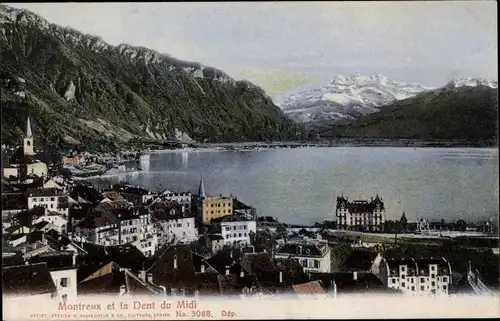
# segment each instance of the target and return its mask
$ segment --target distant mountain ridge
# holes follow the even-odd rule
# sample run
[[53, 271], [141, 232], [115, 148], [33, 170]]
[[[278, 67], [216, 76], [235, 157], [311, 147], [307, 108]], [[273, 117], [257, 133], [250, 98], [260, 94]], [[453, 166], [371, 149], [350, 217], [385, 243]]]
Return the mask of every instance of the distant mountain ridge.
[[2, 63], [1, 75], [2, 143], [16, 143], [23, 133], [26, 116], [31, 117], [34, 134], [53, 143], [61, 138], [72, 139], [99, 148], [143, 138], [162, 140], [173, 138], [200, 142], [279, 140], [294, 139], [303, 132], [301, 127], [294, 124], [272, 101], [261, 88], [247, 81], [236, 81], [220, 70], [194, 62], [183, 61], [150, 49], [123, 44], [116, 46], [109, 45], [99, 37], [84, 34], [71, 28], [58, 26], [29, 11], [0, 5], [0, 43]]
[[456, 78], [449, 82], [446, 86], [454, 88], [466, 86], [469, 87], [473, 87], [480, 86], [480, 85], [489, 87], [494, 89], [498, 88], [498, 82], [496, 81], [489, 80], [482, 78]]
[[291, 95], [285, 99], [280, 106], [288, 116], [300, 123], [309, 123], [311, 124], [325, 122], [332, 124], [344, 125], [352, 122], [362, 116], [379, 111], [379, 107], [386, 105], [395, 101], [411, 97], [419, 93], [433, 88], [423, 86], [419, 84], [409, 84], [392, 80], [381, 74], [367, 76], [363, 76], [359, 74], [354, 74], [349, 76], [337, 75], [326, 85], [318, 88], [310, 89]]
[[479, 82], [474, 85], [469, 80], [468, 85], [454, 87], [458, 82], [452, 83], [437, 89], [423, 92], [413, 97], [398, 101], [383, 107], [378, 112], [363, 116], [354, 122], [344, 126], [334, 126], [326, 124], [318, 129], [323, 137], [329, 137], [402, 139], [462, 141], [492, 146], [498, 146], [498, 90], [485, 83]]

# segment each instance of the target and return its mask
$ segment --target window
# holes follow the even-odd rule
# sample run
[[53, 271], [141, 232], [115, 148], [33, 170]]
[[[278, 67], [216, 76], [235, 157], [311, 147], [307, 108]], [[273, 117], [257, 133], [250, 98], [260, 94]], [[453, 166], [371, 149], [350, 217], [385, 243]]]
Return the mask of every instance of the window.
[[420, 289], [422, 291], [424, 291], [425, 287], [423, 286], [421, 286]]
[[405, 282], [402, 282], [401, 285], [403, 287], [405, 287]]
[[65, 301], [67, 301], [67, 294], [63, 294], [62, 296], [62, 300]]
[[431, 278], [436, 278], [436, 275], [435, 274], [431, 274]]
[[431, 284], [433, 286], [435, 286], [436, 282], [435, 284], [435, 281], [432, 281]]
[[61, 281], [60, 283], [61, 287], [68, 287], [68, 278], [64, 277], [62, 279], [61, 277]]
[[243, 235], [240, 233], [238, 233], [238, 237], [241, 237]]
[[51, 196], [50, 201], [55, 201], [55, 199], [56, 198], [52, 197]]
[[412, 286], [411, 289], [413, 291], [415, 291], [415, 286]]
[[420, 280], [421, 283], [425, 283], [425, 278], [421, 277]]
[[44, 198], [42, 196], [41, 201], [42, 202], [44, 202]]
[[443, 278], [443, 282], [448, 282], [448, 279], [445, 275]]
[[447, 285], [443, 285], [443, 290], [447, 290]]
[[391, 280], [394, 285], [396, 282], [396, 278], [394, 278]]
[[431, 266], [431, 271], [435, 271], [435, 266]]
[[411, 280], [410, 280], [412, 284], [414, 283], [414, 279], [412, 277]]
[[318, 260], [314, 260], [314, 268], [320, 268], [320, 261]]

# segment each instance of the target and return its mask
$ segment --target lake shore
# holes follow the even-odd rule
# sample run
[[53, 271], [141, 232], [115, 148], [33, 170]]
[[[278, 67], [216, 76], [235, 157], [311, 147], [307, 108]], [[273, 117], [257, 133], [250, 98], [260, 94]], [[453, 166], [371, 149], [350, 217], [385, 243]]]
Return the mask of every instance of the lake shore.
[[143, 152], [150, 154], [154, 153], [184, 151], [214, 151], [237, 150], [256, 150], [269, 149], [292, 148], [329, 147], [397, 147], [420, 148], [496, 148], [498, 144], [489, 142], [479, 142], [432, 140], [391, 139], [358, 139], [342, 138], [337, 139], [314, 141], [292, 141], [282, 142], [278, 141], [272, 142], [238, 142], [198, 143], [190, 143], [189, 147], [171, 148], [152, 149]]

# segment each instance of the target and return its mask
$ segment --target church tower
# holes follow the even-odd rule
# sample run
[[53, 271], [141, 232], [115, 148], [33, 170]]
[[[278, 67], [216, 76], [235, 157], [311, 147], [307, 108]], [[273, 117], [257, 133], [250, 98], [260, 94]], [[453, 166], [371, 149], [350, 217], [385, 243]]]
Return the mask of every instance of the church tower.
[[203, 174], [201, 174], [200, 185], [199, 183], [198, 193], [198, 197], [200, 197], [202, 199], [206, 197], [205, 192], [203, 176]]
[[30, 121], [29, 117], [28, 116], [27, 123], [26, 134], [23, 140], [23, 145], [24, 155], [27, 156], [31, 156], [35, 155], [34, 150], [33, 142], [33, 138]]

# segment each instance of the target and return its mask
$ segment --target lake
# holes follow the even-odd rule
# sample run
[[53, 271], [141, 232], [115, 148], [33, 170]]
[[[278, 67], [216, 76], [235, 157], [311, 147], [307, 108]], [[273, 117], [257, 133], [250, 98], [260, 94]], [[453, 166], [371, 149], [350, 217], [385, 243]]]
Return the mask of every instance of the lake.
[[334, 220], [336, 198], [342, 194], [350, 199], [368, 199], [379, 193], [387, 207], [387, 219], [399, 219], [404, 210], [410, 222], [422, 218], [433, 220], [442, 218], [448, 221], [460, 219], [475, 221], [498, 216], [499, 196], [498, 150], [493, 148], [405, 148], [383, 147], [327, 147], [318, 148], [275, 149], [256, 151], [168, 151], [152, 154], [140, 162], [141, 172], [100, 178], [90, 180], [100, 185], [125, 181], [155, 190], [188, 191], [197, 192], [201, 172], [203, 172], [206, 193], [211, 196], [232, 194], [244, 202], [256, 207], [259, 215], [272, 216], [284, 222], [299, 224], [311, 224], [317, 221]]

